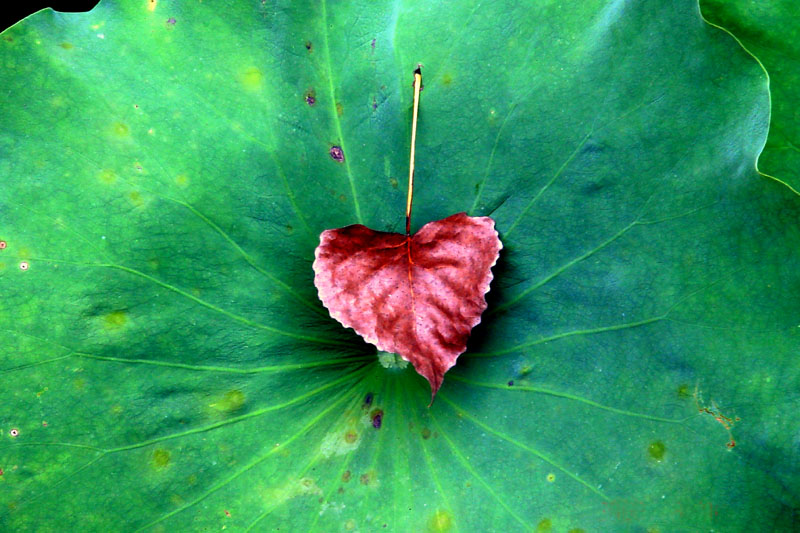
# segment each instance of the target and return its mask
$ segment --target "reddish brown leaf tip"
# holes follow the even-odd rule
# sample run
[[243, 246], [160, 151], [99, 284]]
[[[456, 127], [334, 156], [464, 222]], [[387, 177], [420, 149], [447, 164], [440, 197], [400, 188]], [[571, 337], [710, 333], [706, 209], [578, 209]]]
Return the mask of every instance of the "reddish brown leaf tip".
[[360, 224], [323, 231], [313, 265], [319, 297], [332, 316], [346, 327], [352, 328], [367, 341], [383, 351], [394, 353], [411, 362], [418, 373], [430, 382], [433, 400], [447, 372], [466, 349], [466, 343], [473, 327], [478, 324], [486, 306], [485, 295], [493, 278], [491, 268], [496, 264], [502, 245], [490, 217], [472, 217], [460, 213], [427, 224], [411, 237], [402, 234], [374, 231]]

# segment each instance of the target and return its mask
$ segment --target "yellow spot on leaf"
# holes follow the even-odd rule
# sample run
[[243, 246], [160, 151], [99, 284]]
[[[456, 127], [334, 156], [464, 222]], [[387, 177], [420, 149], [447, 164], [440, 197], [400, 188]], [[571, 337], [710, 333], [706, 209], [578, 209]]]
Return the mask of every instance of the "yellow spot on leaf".
[[151, 461], [154, 467], [160, 469], [166, 468], [170, 464], [171, 458], [171, 453], [167, 450], [163, 448], [158, 448], [153, 451]]
[[443, 85], [448, 86], [452, 83], [453, 79], [451, 74], [445, 73], [442, 77], [442, 81]]
[[453, 526], [453, 520], [452, 516], [449, 512], [442, 510], [437, 510], [428, 522], [428, 530], [435, 532], [446, 532], [451, 530]]
[[109, 185], [114, 184], [117, 180], [117, 174], [113, 170], [109, 169], [105, 169], [100, 172], [99, 178], [102, 182]]
[[128, 321], [127, 312], [123, 310], [117, 310], [107, 314], [103, 317], [104, 327], [110, 330], [114, 330], [122, 328]]
[[217, 410], [226, 413], [233, 413], [242, 409], [246, 402], [246, 396], [241, 390], [233, 389], [224, 393], [220, 399], [211, 405], [213, 407]]
[[134, 206], [138, 207], [142, 206], [144, 202], [143, 201], [141, 194], [137, 191], [131, 191], [128, 196], [130, 201]]
[[129, 126], [123, 123], [119, 122], [114, 122], [112, 125], [112, 132], [116, 137], [121, 138], [127, 138], [130, 134], [130, 130]]
[[185, 174], [180, 174], [175, 178], [175, 182], [179, 187], [183, 187], [183, 188], [187, 187], [189, 183], [189, 179], [187, 175]]
[[157, 4], [157, 0], [147, 0], [147, 7], [148, 11], [152, 12], [156, 10]]
[[549, 473], [546, 477], [547, 481], [551, 483], [555, 481], [556, 477], [555, 474], [551, 473]]
[[661, 461], [666, 453], [666, 448], [663, 442], [659, 441], [653, 441], [648, 447], [648, 455], [653, 459], [657, 461]]
[[62, 42], [59, 46], [66, 50], [70, 50], [74, 48], [74, 47], [75, 46], [68, 42]]
[[549, 518], [545, 518], [540, 521], [537, 525], [535, 531], [538, 533], [546, 533], [552, 531], [552, 522]]
[[264, 74], [258, 67], [250, 67], [241, 74], [240, 80], [245, 89], [252, 91], [257, 91], [262, 88], [264, 79]]

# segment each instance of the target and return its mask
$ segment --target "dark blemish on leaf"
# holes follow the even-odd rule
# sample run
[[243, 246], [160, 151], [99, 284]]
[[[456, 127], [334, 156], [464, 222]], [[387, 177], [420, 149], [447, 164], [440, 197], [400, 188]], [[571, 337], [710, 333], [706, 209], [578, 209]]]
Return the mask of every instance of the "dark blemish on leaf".
[[351, 444], [355, 443], [358, 438], [358, 433], [354, 430], [349, 430], [345, 433], [344, 437], [345, 441], [349, 444]]
[[305, 47], [310, 54], [312, 51], [312, 45], [311, 41], [307, 40], [306, 42], [305, 40]]
[[0, 468], [0, 475], [1, 477], [4, 473], [4, 472], [2, 468]]
[[374, 472], [367, 472], [369, 473], [362, 474], [359, 479], [361, 484], [365, 485], [369, 485], [374, 479], [375, 475], [374, 476]]
[[310, 106], [312, 106], [316, 103], [316, 99], [315, 90], [312, 88], [308, 88], [310, 89], [306, 90], [303, 97], [305, 102]]
[[568, 530], [568, 533], [585, 533], [585, 530], [581, 528], [575, 528]]
[[583, 193], [589, 195], [594, 195], [606, 188], [606, 184], [599, 181], [594, 181], [587, 184], [583, 187]]
[[348, 470], [346, 470], [342, 475], [342, 481], [346, 483], [350, 481], [351, 477], [351, 472]]
[[346, 202], [347, 200], [346, 196], [344, 194], [340, 194], [338, 198], [342, 203]]
[[229, 518], [231, 517], [231, 512], [230, 514], [229, 510], [224, 510], [224, 512], [225, 516]]
[[42, 421], [42, 426], [44, 427], [48, 427], [48, 423], [46, 421]]
[[372, 106], [373, 112], [377, 110], [378, 106], [378, 104], [375, 97], [373, 96]]
[[553, 483], [554, 482], [556, 478], [555, 474], [551, 473], [548, 473], [546, 477], [546, 480], [551, 483]]
[[318, 503], [320, 503], [320, 504], [324, 502], [324, 498], [323, 497], [319, 497], [321, 498], [318, 498]]
[[514, 386], [514, 382], [513, 380], [509, 380], [507, 384], [508, 384], [509, 388], [510, 387]]
[[59, 46], [66, 50], [70, 50], [74, 48], [74, 47], [75, 46], [68, 42], [62, 42]]
[[376, 429], [380, 429], [382, 424], [383, 410], [377, 409], [372, 411], [371, 416], [372, 426]]
[[337, 491], [339, 494], [343, 494], [345, 491], [345, 489], [344, 488], [340, 486]]
[[16, 438], [18, 435], [19, 437], [19, 430], [15, 428], [14, 428], [9, 431], [9, 435], [13, 438]]
[[371, 42], [371, 47], [374, 54], [374, 52], [376, 43], [376, 39], [374, 37]]
[[177, 22], [175, 18], [171, 17], [166, 21], [167, 24], [172, 25], [174, 26], [176, 23]]
[[582, 150], [583, 153], [593, 153], [602, 152], [604, 149], [601, 145], [593, 142], [587, 142], [583, 149]]
[[665, 454], [666, 448], [663, 442], [659, 441], [653, 441], [648, 447], [647, 451], [649, 456], [653, 459], [657, 461], [661, 461]]
[[153, 465], [157, 468], [164, 468], [168, 466], [171, 461], [171, 453], [167, 450], [163, 448], [158, 448], [153, 451], [152, 457], [152, 461]]
[[329, 154], [330, 153], [331, 158], [340, 163], [344, 161], [344, 154], [342, 148], [339, 146], [335, 145], [330, 148]]
[[370, 392], [366, 394], [364, 401], [365, 406], [367, 406], [371, 405], [372, 402], [374, 397], [373, 393]]
[[294, 226], [286, 224], [286, 229], [288, 234], [292, 234], [293, 232], [293, 227]]
[[687, 384], [681, 384], [678, 388], [676, 393], [679, 398], [684, 398], [682, 399], [688, 398], [692, 396], [689, 385]]
[[431, 433], [430, 429], [426, 428], [424, 428], [421, 430], [421, 434], [422, 438], [426, 440], [430, 438], [431, 437]]
[[15, 40], [9, 35], [3, 37], [5, 41], [9, 42], [13, 42]]
[[3, 250], [7, 248], [7, 242], [5, 241], [0, 241], [0, 250]]
[[19, 263], [19, 267], [21, 269], [19, 270], [26, 271], [29, 269], [29, 264], [27, 261], [23, 261]]
[[337, 101], [336, 106], [336, 111], [338, 116], [342, 116], [343, 114], [343, 107], [341, 103]]

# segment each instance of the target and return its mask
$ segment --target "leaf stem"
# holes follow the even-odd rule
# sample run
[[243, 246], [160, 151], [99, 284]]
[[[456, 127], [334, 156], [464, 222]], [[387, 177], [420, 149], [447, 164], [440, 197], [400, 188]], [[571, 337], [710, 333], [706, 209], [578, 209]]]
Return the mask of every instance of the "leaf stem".
[[410, 222], [412, 205], [415, 152], [416, 133], [419, 104], [419, 97], [422, 84], [421, 65], [418, 65], [414, 72], [414, 96], [411, 139], [409, 174], [408, 194], [407, 198], [406, 219], [406, 236], [410, 235]]

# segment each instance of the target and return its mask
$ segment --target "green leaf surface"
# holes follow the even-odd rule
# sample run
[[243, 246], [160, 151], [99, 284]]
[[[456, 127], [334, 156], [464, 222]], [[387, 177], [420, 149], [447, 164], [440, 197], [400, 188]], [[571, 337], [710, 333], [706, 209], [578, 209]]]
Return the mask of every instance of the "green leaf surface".
[[[704, 22], [693, 1], [496, 3], [103, 1], [90, 14], [37, 13], [0, 35], [0, 265], [0, 431], [0, 529], [12, 531], [352, 531], [766, 531], [791, 529], [798, 513], [798, 387], [800, 202], [788, 188], [757, 173], [754, 165], [766, 138], [769, 112], [767, 79], [757, 62], [726, 33]], [[332, 321], [316, 298], [311, 263], [321, 230], [361, 222], [377, 230], [403, 230], [412, 73], [419, 61], [425, 78], [418, 138], [414, 227], [461, 211], [494, 217], [504, 245], [484, 318], [429, 410], [427, 382]], [[342, 163], [330, 157], [332, 146], [342, 147]]]
[[757, 57], [769, 74], [772, 111], [770, 119], [769, 136], [758, 163], [759, 170], [785, 183], [800, 194], [800, 119], [800, 111], [797, 106], [800, 101], [800, 12], [797, 2], [790, 0], [773, 0], [756, 2], [744, 0], [701, 0], [703, 15], [710, 21], [732, 32], [750, 52]]

